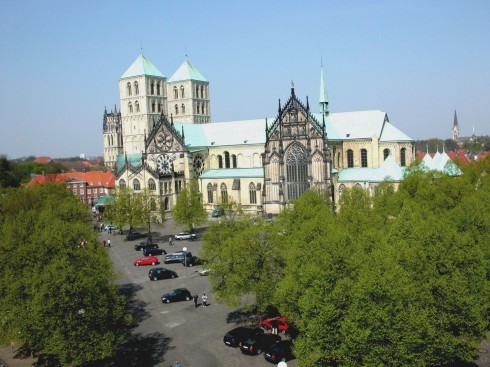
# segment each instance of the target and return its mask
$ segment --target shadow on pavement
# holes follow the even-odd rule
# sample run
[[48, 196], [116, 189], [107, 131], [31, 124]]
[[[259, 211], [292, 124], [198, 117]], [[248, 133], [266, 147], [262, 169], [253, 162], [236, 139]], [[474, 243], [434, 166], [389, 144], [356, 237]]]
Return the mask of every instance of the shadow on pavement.
[[144, 309], [147, 305], [146, 302], [136, 299], [136, 293], [144, 288], [140, 285], [132, 284], [124, 284], [119, 287], [119, 293], [125, 297], [127, 302], [128, 308], [133, 317], [133, 322], [134, 326], [135, 326], [150, 316], [150, 314]]

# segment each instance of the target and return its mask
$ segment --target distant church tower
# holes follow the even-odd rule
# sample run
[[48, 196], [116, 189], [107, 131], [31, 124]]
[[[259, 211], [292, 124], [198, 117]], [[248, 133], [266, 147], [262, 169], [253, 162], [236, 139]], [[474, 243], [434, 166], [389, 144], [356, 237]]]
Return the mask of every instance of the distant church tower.
[[174, 123], [192, 123], [201, 124], [211, 122], [209, 83], [190, 62], [186, 59], [183, 63], [167, 82], [168, 110], [168, 116], [172, 117]]
[[133, 63], [122, 76], [119, 81], [119, 86], [121, 109], [122, 126], [124, 139], [123, 143], [125, 152], [130, 153], [140, 153], [145, 150], [144, 143], [145, 137], [153, 127], [154, 121], [157, 121], [161, 113], [167, 114], [166, 91], [165, 85], [166, 81], [166, 77], [141, 53]]
[[114, 109], [109, 114], [105, 108], [103, 119], [104, 161], [107, 168], [115, 168], [117, 159], [117, 155], [123, 153], [123, 142], [122, 127], [121, 112], [117, 111], [116, 105]]
[[452, 140], [459, 142], [460, 138], [460, 133], [457, 116], [456, 111], [455, 109], [454, 115], [454, 119], [452, 131]]

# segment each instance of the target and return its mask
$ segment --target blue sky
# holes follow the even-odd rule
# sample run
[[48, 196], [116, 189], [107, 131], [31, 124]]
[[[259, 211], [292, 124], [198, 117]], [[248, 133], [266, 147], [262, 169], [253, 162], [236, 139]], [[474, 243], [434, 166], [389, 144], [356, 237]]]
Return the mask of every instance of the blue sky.
[[473, 126], [477, 135], [490, 135], [490, 1], [325, 1], [303, 0], [192, 1], [98, 0], [70, 1], [0, 0], [0, 153], [12, 158], [33, 155], [57, 158], [80, 155], [102, 155], [102, 119], [104, 107], [119, 106], [118, 79], [138, 56], [142, 43], [144, 53], [166, 77], [170, 77], [185, 59], [186, 51], [190, 62], [210, 81], [212, 121], [223, 121], [260, 118], [275, 116], [279, 97], [284, 101], [289, 97], [291, 79], [299, 98], [305, 101], [308, 95], [313, 111], [318, 111], [320, 64], [322, 59], [332, 112], [379, 109], [387, 112], [392, 123], [414, 139], [449, 138], [456, 108], [462, 136], [471, 135]]

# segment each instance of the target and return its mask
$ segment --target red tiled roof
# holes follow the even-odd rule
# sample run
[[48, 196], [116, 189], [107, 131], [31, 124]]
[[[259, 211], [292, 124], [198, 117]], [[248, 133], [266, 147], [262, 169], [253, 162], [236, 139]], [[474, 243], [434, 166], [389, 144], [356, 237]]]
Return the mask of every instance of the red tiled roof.
[[465, 164], [469, 164], [470, 162], [470, 161], [466, 155], [464, 154], [464, 150], [458, 150], [458, 152], [447, 152], [447, 154], [450, 158], [452, 161], [457, 160], [462, 163]]
[[33, 161], [36, 163], [40, 163], [45, 164], [55, 162], [51, 157], [44, 156], [46, 157], [38, 157]]
[[109, 171], [92, 171], [88, 172], [74, 172], [55, 174], [36, 175], [29, 183], [28, 185], [31, 186], [35, 184], [43, 184], [47, 182], [58, 182], [56, 183], [66, 182], [74, 180], [78, 180], [86, 182], [88, 188], [93, 187], [99, 187], [114, 188], [115, 184], [115, 177], [113, 173]]

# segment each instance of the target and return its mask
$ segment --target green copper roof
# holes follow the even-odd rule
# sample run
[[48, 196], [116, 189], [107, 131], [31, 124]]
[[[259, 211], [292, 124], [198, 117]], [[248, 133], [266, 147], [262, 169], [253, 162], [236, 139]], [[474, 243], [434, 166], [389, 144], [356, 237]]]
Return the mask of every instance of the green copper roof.
[[146, 58], [143, 54], [140, 54], [130, 67], [126, 71], [121, 77], [121, 79], [129, 78], [137, 76], [145, 75], [152, 76], [164, 77], [164, 75], [152, 64], [150, 60]]
[[388, 180], [398, 182], [402, 180], [405, 169], [405, 167], [400, 167], [390, 154], [378, 168], [350, 168], [342, 170], [339, 175], [339, 182], [381, 182]]
[[201, 75], [197, 69], [193, 67], [191, 63], [186, 59], [183, 63], [179, 68], [172, 76], [168, 81], [169, 82], [174, 82], [188, 80], [202, 81], [207, 82], [207, 80]]

